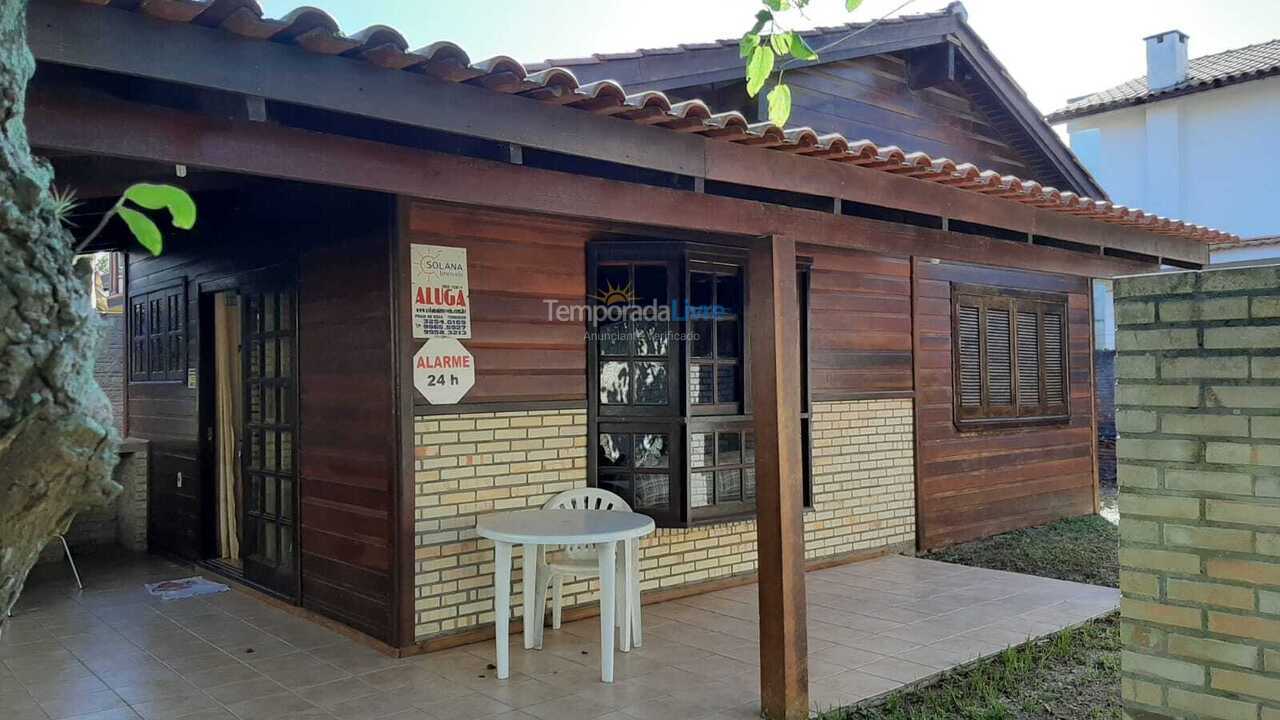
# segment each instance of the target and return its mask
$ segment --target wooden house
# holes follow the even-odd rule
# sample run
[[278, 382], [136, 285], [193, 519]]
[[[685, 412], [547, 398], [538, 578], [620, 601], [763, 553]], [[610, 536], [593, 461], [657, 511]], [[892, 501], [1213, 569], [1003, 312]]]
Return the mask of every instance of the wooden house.
[[[782, 129], [700, 100], [583, 79], [557, 66], [531, 71], [508, 57], [476, 61], [444, 42], [411, 51], [397, 31], [380, 25], [346, 36], [324, 12], [304, 7], [280, 19], [263, 18], [253, 0], [122, 2], [35, 0], [29, 11], [30, 41], [39, 64], [26, 116], [32, 142], [95, 213], [103, 211], [130, 182], [178, 182], [196, 195], [200, 217], [193, 232], [168, 231], [162, 256], [141, 254], [119, 226], [99, 237], [99, 248], [127, 248], [128, 431], [151, 444], [150, 547], [192, 560], [360, 631], [394, 652], [414, 652], [492, 636], [492, 549], [473, 534], [477, 515], [537, 505], [560, 489], [592, 483], [618, 492], [661, 525], [643, 546], [643, 588], [649, 601], [760, 579], [762, 628], [778, 687], [795, 689], [795, 632], [803, 633], [803, 567], [920, 550], [1096, 510], [1090, 278], [1206, 263], [1206, 243], [1222, 234], [1087, 197], [1097, 189], [1063, 149], [1034, 128], [1019, 139], [1003, 133], [1004, 119], [974, 129], [981, 99], [958, 103], [986, 77], [964, 51], [972, 34], [954, 12], [896, 25], [942, 30], [940, 58], [918, 45], [851, 60], [885, 106], [931, 107], [911, 132], [938, 137], [927, 154], [909, 146], [899, 125], [841, 136], [820, 125]], [[617, 294], [626, 306], [717, 307], [715, 315], [608, 316]], [[588, 614], [590, 586], [567, 586], [567, 603]]]

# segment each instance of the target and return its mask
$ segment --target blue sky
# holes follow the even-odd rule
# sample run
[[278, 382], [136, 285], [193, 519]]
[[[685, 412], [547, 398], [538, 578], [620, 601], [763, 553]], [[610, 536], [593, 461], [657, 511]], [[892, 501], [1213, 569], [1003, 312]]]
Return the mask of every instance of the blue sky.
[[[1067, 3], [1029, 0], [967, 0], [969, 21], [1042, 111], [1049, 112], [1069, 99], [1143, 74], [1145, 59], [1141, 37], [1177, 27], [1190, 35], [1190, 54], [1197, 56], [1280, 37], [1280, 2], [1269, 0], [1075, 0]], [[761, 6], [757, 0], [649, 0], [645, 2], [616, 2], [608, 0], [306, 0], [333, 15], [347, 33], [375, 23], [389, 24], [402, 32], [414, 48], [442, 39], [460, 44], [476, 60], [502, 53], [526, 62], [740, 36], [751, 25], [751, 17]], [[843, 11], [843, 0], [812, 0], [807, 19], [796, 16], [790, 21], [793, 28], [873, 19], [889, 12], [904, 0], [868, 0], [851, 16]], [[300, 0], [262, 0], [266, 15], [279, 17], [298, 4]], [[927, 12], [946, 6], [945, 0], [915, 0], [904, 13]]]

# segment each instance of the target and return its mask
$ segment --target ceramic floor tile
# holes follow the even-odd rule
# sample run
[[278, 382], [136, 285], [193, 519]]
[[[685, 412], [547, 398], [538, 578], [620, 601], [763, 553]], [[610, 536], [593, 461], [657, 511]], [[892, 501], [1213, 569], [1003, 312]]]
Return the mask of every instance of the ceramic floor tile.
[[[599, 682], [599, 620], [576, 621], [546, 632], [542, 651], [524, 651], [522, 635], [510, 637], [511, 677], [497, 680], [493, 641], [402, 659], [391, 657], [238, 591], [165, 604], [144, 594], [140, 583], [179, 576], [188, 569], [161, 559], [139, 556], [100, 565], [86, 559], [82, 570], [93, 591], [78, 594], [61, 575], [34, 579], [0, 647], [0, 706], [4, 720], [569, 720], [747, 720], [759, 715], [758, 587], [748, 585], [645, 607], [645, 646], [615, 656], [615, 683]], [[814, 709], [846, 706], [873, 699], [897, 687], [1113, 610], [1119, 599], [1115, 590], [899, 556], [888, 557], [816, 571], [807, 574], [810, 694]]]
[[937, 673], [937, 669], [929, 666], [912, 662], [899, 658], [891, 657], [872, 662], [857, 669], [862, 672], [902, 683], [911, 683]]
[[113, 709], [127, 706], [125, 701], [112, 690], [95, 692], [71, 695], [47, 701], [38, 701], [39, 705], [52, 720], [62, 720], [73, 716]]

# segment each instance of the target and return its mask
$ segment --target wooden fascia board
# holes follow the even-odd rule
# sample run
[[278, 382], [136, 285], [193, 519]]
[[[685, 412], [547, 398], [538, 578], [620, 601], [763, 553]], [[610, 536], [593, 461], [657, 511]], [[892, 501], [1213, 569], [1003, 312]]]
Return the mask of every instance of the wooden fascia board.
[[1003, 71], [994, 60], [981, 41], [968, 25], [961, 25], [955, 35], [961, 52], [987, 85], [992, 88], [1042, 152], [1053, 160], [1055, 166], [1085, 194], [1096, 199], [1107, 198], [1105, 191], [1085, 171], [1048, 126], [1039, 112], [1018, 88], [1006, 79]]
[[27, 119], [31, 143], [38, 148], [187, 165], [191, 167], [366, 190], [461, 205], [578, 218], [593, 222], [746, 237], [787, 233], [806, 243], [862, 250], [899, 257], [919, 256], [978, 263], [978, 258], [998, 258], [990, 263], [1012, 268], [1091, 277], [1151, 272], [1155, 265], [809, 210], [609, 180], [416, 149], [244, 120], [223, 119], [133, 103], [96, 99], [77, 100], [36, 90], [28, 98]]

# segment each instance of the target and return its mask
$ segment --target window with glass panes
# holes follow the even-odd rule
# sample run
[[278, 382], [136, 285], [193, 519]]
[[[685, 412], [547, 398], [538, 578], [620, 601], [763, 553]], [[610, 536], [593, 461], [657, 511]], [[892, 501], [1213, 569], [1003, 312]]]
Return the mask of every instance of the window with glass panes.
[[[756, 499], [755, 445], [748, 389], [749, 355], [745, 323], [747, 304], [745, 254], [738, 250], [683, 242], [596, 242], [589, 247], [589, 292], [594, 311], [589, 326], [589, 378], [590, 472], [593, 484], [621, 495], [638, 511], [649, 514], [665, 526], [680, 526], [753, 513]], [[622, 308], [651, 308], [657, 306], [672, 308], [671, 316], [626, 312]], [[807, 305], [807, 282], [801, 284], [802, 315]], [[807, 377], [796, 390], [807, 394]], [[808, 501], [807, 462], [805, 480]]]

